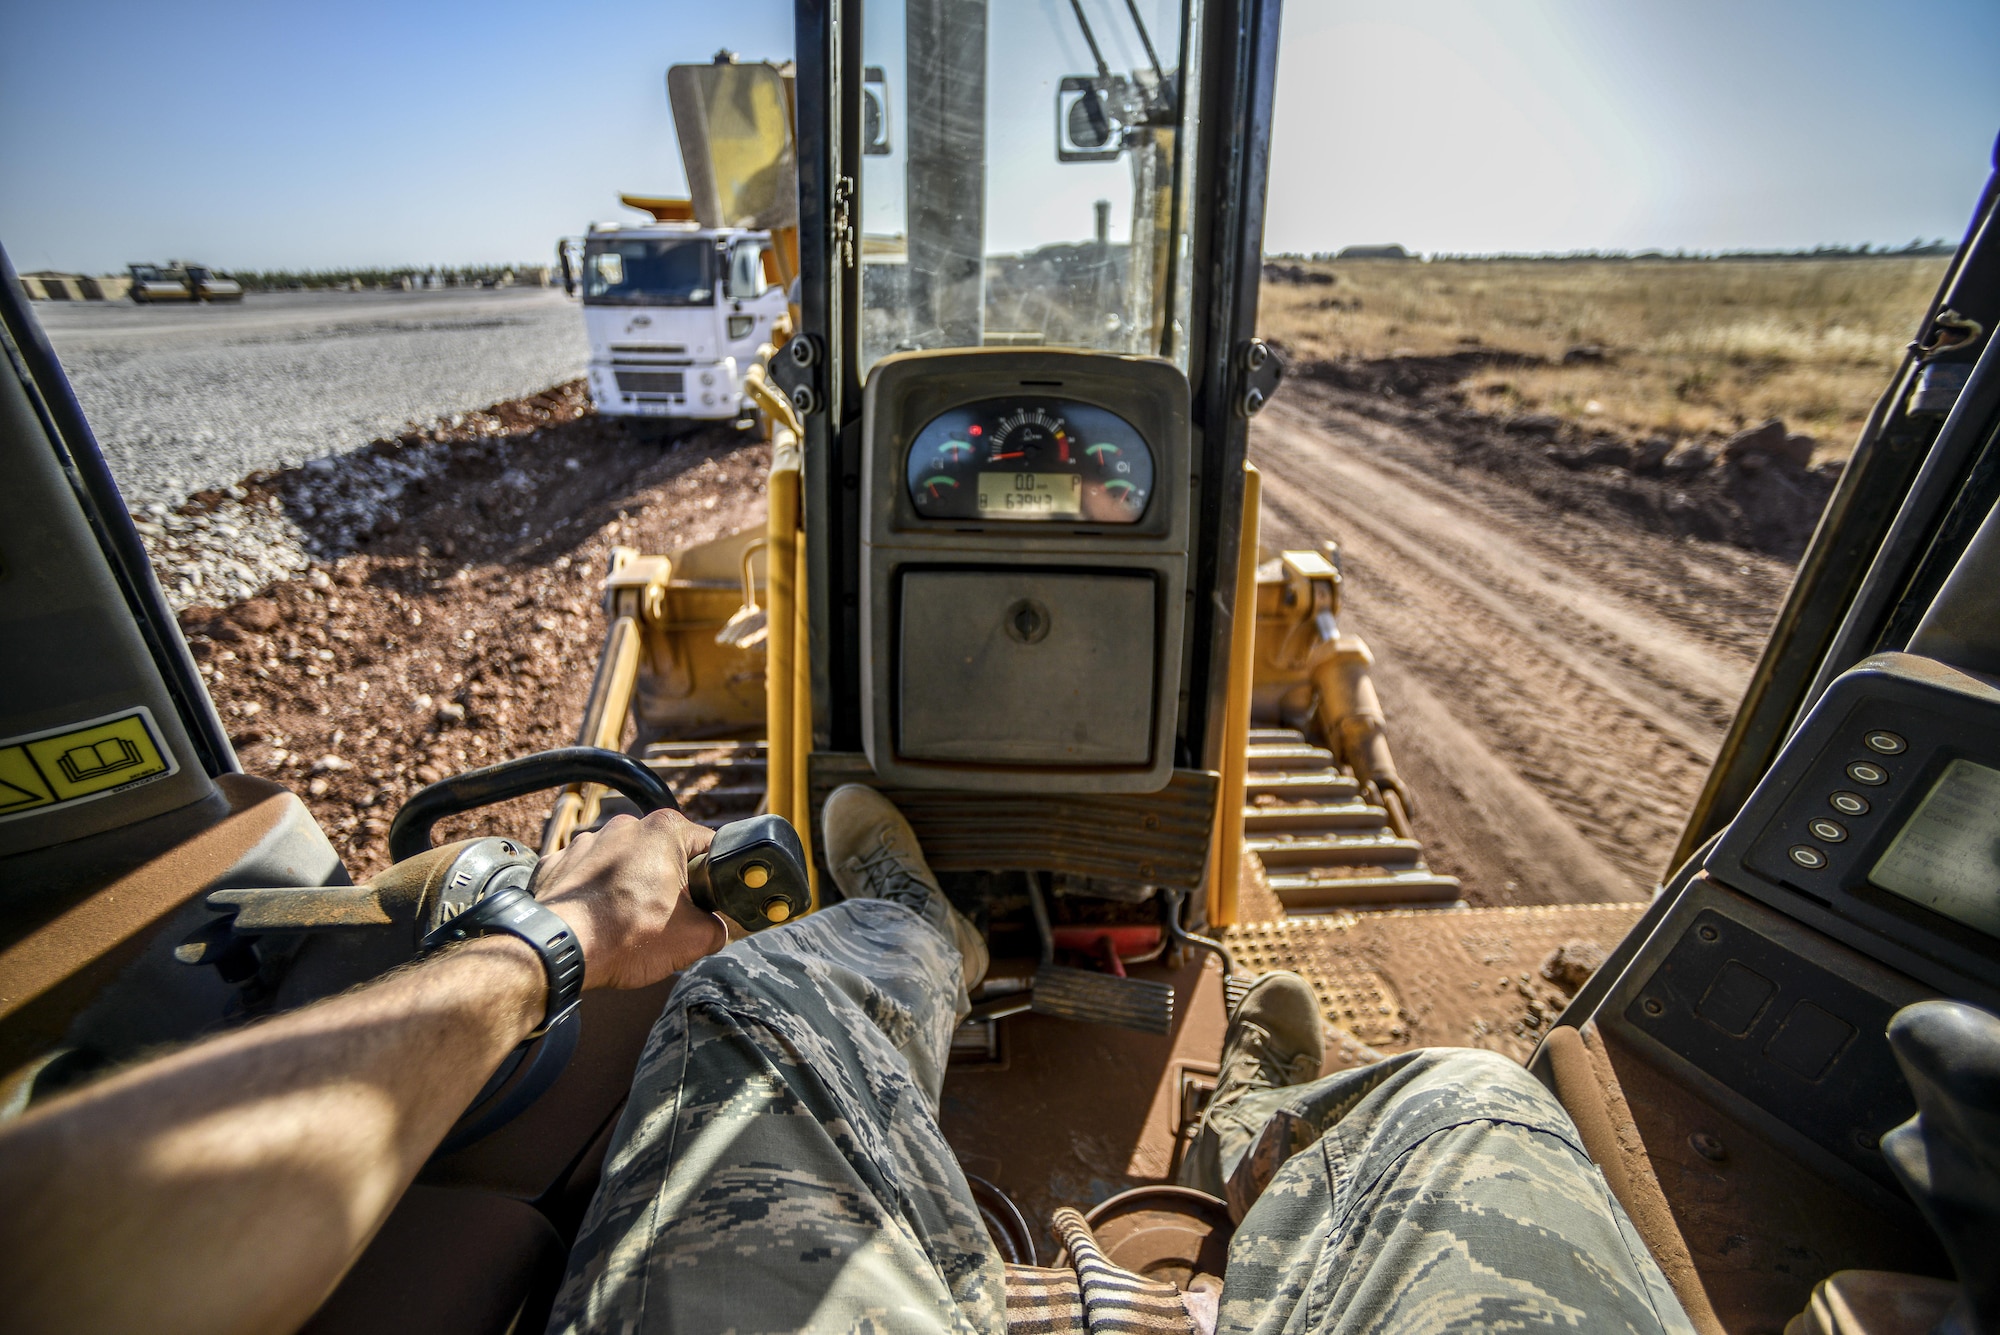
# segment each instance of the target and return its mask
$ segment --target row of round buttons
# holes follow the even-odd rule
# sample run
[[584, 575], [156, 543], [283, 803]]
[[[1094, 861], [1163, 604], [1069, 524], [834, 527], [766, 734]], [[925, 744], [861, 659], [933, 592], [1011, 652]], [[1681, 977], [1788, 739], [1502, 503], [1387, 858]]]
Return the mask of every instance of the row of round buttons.
[[[1854, 782], [1865, 787], [1881, 787], [1889, 781], [1889, 775], [1883, 767], [1871, 761], [1860, 760], [1847, 765], [1846, 774]], [[1850, 817], [1865, 815], [1871, 808], [1869, 800], [1858, 792], [1840, 790], [1829, 794], [1827, 801], [1837, 812]], [[1863, 742], [1871, 750], [1883, 755], [1898, 755], [1907, 749], [1907, 742], [1899, 735], [1883, 730], [1874, 730], [1864, 735]], [[1835, 844], [1848, 839], [1847, 828], [1835, 820], [1820, 818], [1808, 822], [1808, 832], [1823, 843]], [[1793, 863], [1810, 870], [1817, 870], [1826, 866], [1829, 859], [1823, 850], [1811, 844], [1798, 844], [1788, 851]]]

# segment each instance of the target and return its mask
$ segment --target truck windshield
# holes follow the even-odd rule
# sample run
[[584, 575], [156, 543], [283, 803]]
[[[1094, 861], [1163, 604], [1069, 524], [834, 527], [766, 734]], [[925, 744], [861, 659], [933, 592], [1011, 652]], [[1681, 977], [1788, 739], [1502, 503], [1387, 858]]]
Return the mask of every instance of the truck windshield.
[[690, 306], [712, 305], [715, 299], [715, 245], [711, 239], [608, 238], [587, 240], [585, 246], [583, 301], [590, 304]]
[[1059, 0], [1023, 7], [984, 0], [863, 0], [864, 143], [859, 192], [862, 368], [895, 351], [953, 347], [1048, 346], [1162, 355], [1187, 365], [1188, 218], [1198, 54], [1183, 49], [1200, 27], [1200, 0]]

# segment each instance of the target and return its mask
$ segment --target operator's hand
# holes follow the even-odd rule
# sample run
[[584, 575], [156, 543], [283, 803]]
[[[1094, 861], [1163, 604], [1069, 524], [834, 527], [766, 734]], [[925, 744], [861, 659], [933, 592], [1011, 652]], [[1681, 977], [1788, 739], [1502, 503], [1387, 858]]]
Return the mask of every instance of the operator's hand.
[[722, 919], [699, 908], [688, 895], [688, 861], [708, 849], [714, 833], [671, 810], [661, 810], [642, 818], [616, 815], [600, 830], [579, 835], [570, 845], [540, 862], [534, 881], [536, 900], [562, 917], [576, 934], [585, 957], [585, 987], [639, 988], [654, 983], [723, 947], [728, 936]]

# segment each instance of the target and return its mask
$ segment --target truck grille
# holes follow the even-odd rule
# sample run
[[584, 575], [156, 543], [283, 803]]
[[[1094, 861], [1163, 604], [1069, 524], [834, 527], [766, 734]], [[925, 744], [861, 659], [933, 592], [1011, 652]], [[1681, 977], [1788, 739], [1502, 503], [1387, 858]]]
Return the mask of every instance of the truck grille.
[[684, 382], [684, 373], [680, 371], [640, 371], [619, 369], [614, 372], [617, 386], [622, 393], [635, 394], [679, 394], [683, 392]]

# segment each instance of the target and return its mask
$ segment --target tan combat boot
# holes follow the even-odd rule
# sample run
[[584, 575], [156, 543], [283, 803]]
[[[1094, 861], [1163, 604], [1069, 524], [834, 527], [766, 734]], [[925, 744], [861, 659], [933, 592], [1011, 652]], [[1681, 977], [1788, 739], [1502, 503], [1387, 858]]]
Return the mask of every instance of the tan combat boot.
[[983, 978], [989, 963], [988, 950], [977, 929], [949, 903], [927, 863], [912, 828], [890, 801], [864, 784], [846, 784], [829, 795], [822, 810], [821, 830], [834, 878], [844, 897], [885, 899], [908, 907], [937, 927], [956, 943], [962, 955], [965, 987], [972, 989]]
[[1226, 1107], [1251, 1091], [1305, 1083], [1317, 1077], [1325, 1054], [1324, 1024], [1313, 989], [1303, 977], [1285, 970], [1263, 974], [1244, 996], [1232, 1014], [1225, 1037], [1218, 1086], [1209, 1106]]

